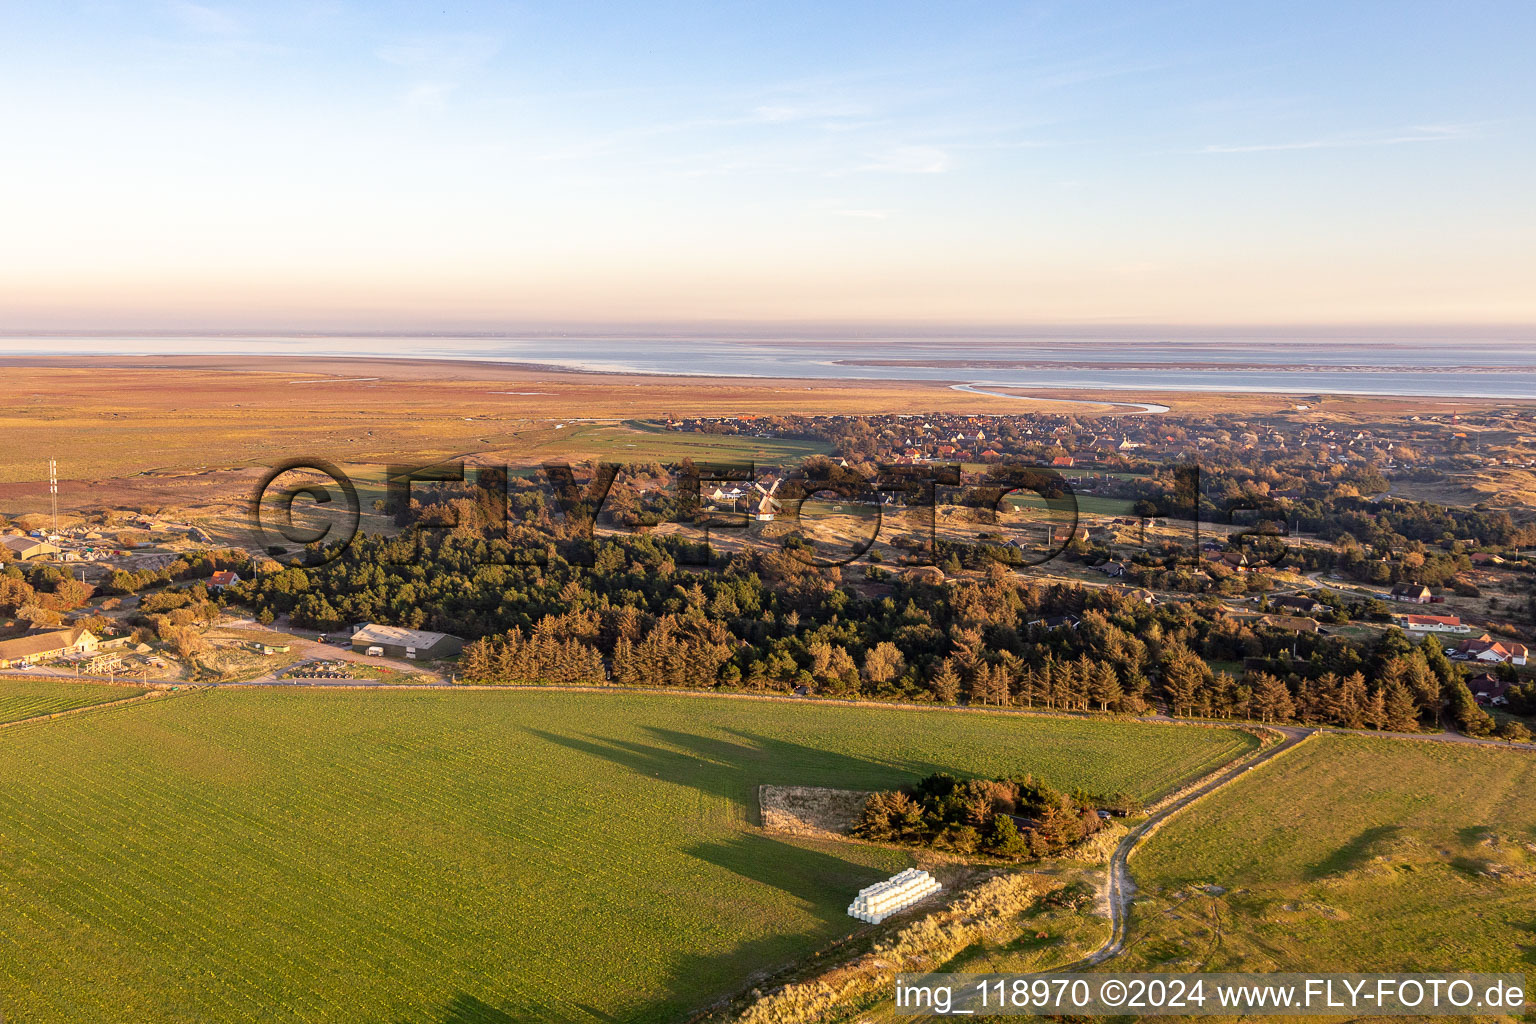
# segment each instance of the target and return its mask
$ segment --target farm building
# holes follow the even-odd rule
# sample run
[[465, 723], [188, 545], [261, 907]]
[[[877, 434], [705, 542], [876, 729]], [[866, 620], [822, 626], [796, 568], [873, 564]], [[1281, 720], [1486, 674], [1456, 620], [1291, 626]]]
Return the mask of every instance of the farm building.
[[101, 644], [97, 637], [85, 628], [78, 628], [34, 632], [0, 642], [0, 669], [19, 668], [58, 658], [68, 654], [94, 651]]
[[414, 660], [434, 660], [453, 656], [460, 652], [464, 644], [462, 639], [445, 634], [370, 623], [359, 628], [352, 634], [351, 645], [354, 652]]
[[9, 536], [0, 539], [0, 543], [10, 550], [17, 560], [25, 561], [34, 558], [47, 557], [60, 554], [61, 549], [44, 539], [24, 536]]

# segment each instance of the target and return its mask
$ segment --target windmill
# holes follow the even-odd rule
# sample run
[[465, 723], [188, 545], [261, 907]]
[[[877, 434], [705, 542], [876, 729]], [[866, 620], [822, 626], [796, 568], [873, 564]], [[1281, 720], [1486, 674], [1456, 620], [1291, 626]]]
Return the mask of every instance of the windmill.
[[761, 493], [754, 519], [760, 522], [772, 522], [778, 509], [782, 508], [781, 504], [774, 496], [782, 482], [782, 478], [775, 480], [770, 487], [765, 489], [759, 482], [754, 484], [755, 489]]

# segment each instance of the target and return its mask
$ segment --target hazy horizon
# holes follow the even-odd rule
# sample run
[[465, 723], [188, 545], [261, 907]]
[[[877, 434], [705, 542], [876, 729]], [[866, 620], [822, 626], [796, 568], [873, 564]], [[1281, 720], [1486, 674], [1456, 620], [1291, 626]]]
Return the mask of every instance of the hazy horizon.
[[1536, 324], [1536, 198], [1527, 181], [1536, 156], [1536, 70], [1525, 53], [1536, 28], [1532, 4], [1305, 3], [1277, 8], [1209, 2], [982, 5], [790, 4], [767, 11], [690, 3], [661, 8], [368, 5], [342, 0], [89, 2], [0, 6], [0, 116], [8, 146], [0, 177], [10, 199], [0, 263], [0, 327], [13, 331], [529, 331], [528, 325], [733, 324], [966, 325], [966, 332], [1064, 324], [1119, 330], [1128, 324]]
[[1536, 323], [1421, 322], [1261, 323], [1165, 323], [1077, 322], [1007, 324], [757, 321], [649, 323], [628, 320], [609, 322], [536, 323], [517, 325], [412, 325], [328, 327], [298, 325], [181, 327], [157, 325], [89, 328], [66, 325], [52, 328], [0, 325], [0, 342], [31, 338], [300, 339], [304, 338], [629, 339], [637, 341], [695, 340], [699, 341], [880, 342], [963, 340], [980, 345], [1072, 339], [1109, 343], [1170, 339], [1189, 343], [1279, 339], [1304, 344], [1346, 339], [1394, 344], [1473, 338], [1495, 344], [1536, 341]]

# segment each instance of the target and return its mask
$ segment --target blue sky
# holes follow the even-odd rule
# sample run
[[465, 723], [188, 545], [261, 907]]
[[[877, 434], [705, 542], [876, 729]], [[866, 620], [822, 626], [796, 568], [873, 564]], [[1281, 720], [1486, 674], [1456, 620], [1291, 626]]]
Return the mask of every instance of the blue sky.
[[1536, 3], [1512, 3], [526, 4], [0, 2], [0, 171], [7, 244], [0, 248], [0, 327], [476, 327], [655, 322], [998, 324], [1081, 323], [1536, 322], [1536, 124]]

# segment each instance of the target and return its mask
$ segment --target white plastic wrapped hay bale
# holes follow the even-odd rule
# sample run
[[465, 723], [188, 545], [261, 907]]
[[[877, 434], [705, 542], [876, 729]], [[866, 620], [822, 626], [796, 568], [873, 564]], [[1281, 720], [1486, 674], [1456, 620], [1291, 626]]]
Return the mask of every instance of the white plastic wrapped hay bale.
[[859, 920], [877, 924], [892, 915], [906, 909], [929, 895], [940, 890], [942, 886], [925, 871], [909, 867], [886, 881], [861, 889], [848, 910], [848, 914]]

